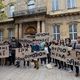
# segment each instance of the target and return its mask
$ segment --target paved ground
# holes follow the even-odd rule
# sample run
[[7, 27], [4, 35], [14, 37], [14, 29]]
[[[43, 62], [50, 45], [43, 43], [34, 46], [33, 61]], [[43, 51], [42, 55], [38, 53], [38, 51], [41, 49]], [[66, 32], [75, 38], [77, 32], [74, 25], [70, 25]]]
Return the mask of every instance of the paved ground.
[[33, 67], [29, 68], [28, 67], [24, 68], [23, 67], [17, 68], [14, 66], [2, 66], [4, 67], [0, 66], [0, 80], [80, 80], [80, 77], [75, 77], [74, 75], [76, 74], [72, 73], [67, 72], [69, 71], [61, 70], [57, 69], [57, 67], [53, 67], [53, 69], [48, 69], [44, 66], [41, 66], [39, 70], [33, 69]]

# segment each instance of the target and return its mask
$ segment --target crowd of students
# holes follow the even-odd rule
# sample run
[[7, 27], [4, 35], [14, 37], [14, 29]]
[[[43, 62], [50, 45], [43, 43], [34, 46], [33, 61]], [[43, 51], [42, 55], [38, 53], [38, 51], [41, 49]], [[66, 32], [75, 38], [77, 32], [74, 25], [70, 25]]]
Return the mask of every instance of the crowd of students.
[[[72, 47], [72, 49], [80, 49], [80, 37], [78, 37], [77, 42], [71, 43], [71, 42], [70, 38], [66, 38], [64, 41], [63, 39], [58, 41], [54, 40], [50, 42], [44, 42], [46, 41], [43, 42], [39, 41], [41, 42], [35, 41], [34, 41], [30, 44], [22, 45], [19, 41], [14, 38], [12, 39], [10, 43], [8, 43], [9, 45], [9, 55], [8, 59], [9, 65], [14, 65], [12, 64], [17, 65], [15, 66], [20, 67], [20, 61], [21, 61], [19, 57], [17, 60], [16, 60], [15, 53], [15, 48], [21, 48], [23, 46], [31, 49], [31, 52], [35, 52], [36, 50], [36, 52], [41, 51], [45, 51], [45, 52], [47, 55], [48, 56], [43, 58], [37, 59], [35, 60], [34, 58], [31, 62], [35, 63], [34, 64], [34, 68], [39, 69], [39, 59], [42, 65], [44, 64], [42, 63], [47, 64], [48, 63], [49, 64], [53, 62], [55, 65], [55, 67], [58, 67], [58, 69], [63, 69], [68, 70], [69, 68], [72, 72], [74, 70], [74, 66], [72, 65], [66, 64], [66, 62], [61, 61], [57, 59], [55, 59], [53, 58], [52, 60], [51, 55], [51, 46], [54, 45], [65, 46]], [[75, 66], [75, 70], [76, 74], [75, 76], [79, 76], [79, 66]], [[23, 63], [23, 66], [26, 66], [26, 62], [25, 59], [22, 59]], [[27, 61], [27, 65], [29, 68], [30, 64], [30, 61]], [[16, 62], [16, 64], [15, 64], [15, 60]]]
[[[55, 62], [55, 67], [58, 66], [58, 69], [63, 69], [68, 70], [69, 68], [70, 73], [72, 71], [73, 73], [74, 67], [75, 67], [75, 70], [76, 74], [75, 75], [76, 77], [79, 76], [79, 66], [75, 66], [69, 64], [67, 64], [64, 62], [57, 59], [53, 59], [54, 64]], [[72, 50], [79, 49], [80, 49], [80, 38], [78, 36], [77, 42], [71, 43], [71, 42], [70, 38], [66, 38], [65, 40], [61, 40], [57, 42], [55, 41], [53, 41], [53, 45], [58, 45], [63, 46], [72, 47]]]
[[[36, 68], [39, 69], [39, 63], [38, 62], [40, 60], [41, 64], [43, 65], [43, 62], [44, 64], [47, 64], [47, 63], [49, 64], [50, 63], [53, 62], [55, 64], [55, 67], [58, 67], [58, 69], [64, 69], [64, 70], [68, 70], [69, 72], [73, 72], [75, 67], [75, 72], [76, 72], [75, 76], [77, 77], [77, 76], [79, 76], [79, 66], [73, 66], [74, 65], [66, 64], [66, 62], [62, 61], [61, 60], [55, 59], [54, 58], [53, 59], [51, 58], [51, 46], [54, 46], [54, 45], [59, 45], [59, 46], [67, 46], [67, 47], [72, 47], [73, 50], [75, 50], [75, 49], [80, 49], [80, 38], [78, 37], [77, 41], [73, 43], [72, 43], [70, 38], [66, 38], [65, 40], [62, 39], [62, 40], [56, 41], [56, 40], [54, 40], [50, 42], [38, 42], [36, 41], [32, 43], [30, 46], [31, 47], [31, 52], [35, 52], [35, 51], [37, 52], [42, 50], [44, 50], [47, 55], [47, 57], [41, 58], [39, 60], [32, 60], [34, 62], [34, 68]], [[30, 61], [27, 61], [29, 67]], [[52, 61], [52, 60], [54, 60]]]

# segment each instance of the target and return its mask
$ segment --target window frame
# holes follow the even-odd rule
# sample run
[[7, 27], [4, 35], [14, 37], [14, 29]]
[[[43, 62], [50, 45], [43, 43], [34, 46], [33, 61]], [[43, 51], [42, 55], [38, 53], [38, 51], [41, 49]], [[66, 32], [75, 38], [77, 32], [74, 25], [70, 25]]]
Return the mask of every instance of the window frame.
[[[59, 40], [60, 38], [60, 25], [56, 24], [57, 25], [53, 25], [53, 37], [55, 34], [56, 38], [56, 39], [53, 40], [58, 40], [58, 34], [59, 36]], [[55, 28], [55, 33], [54, 31]], [[59, 33], [58, 31], [59, 28]], [[54, 38], [55, 38], [55, 37], [54, 36]]]
[[[13, 16], [13, 14], [15, 10], [15, 7], [13, 4], [9, 6], [9, 13], [12, 18]], [[14, 8], [10, 8], [13, 7], [14, 7]], [[13, 9], [14, 9], [14, 10], [13, 11]]]
[[[76, 40], [77, 36], [75, 39], [75, 34], [77, 34], [77, 24], [70, 24], [69, 27], [69, 38], [71, 33], [72, 37], [72, 39], [70, 38], [72, 40]], [[70, 26], [72, 30], [71, 31], [73, 32], [70, 32]], [[76, 27], [76, 32], [75, 30]], [[75, 28], [74, 29], [74, 27], [75, 27]]]
[[12, 39], [13, 36], [14, 38], [14, 31], [12, 30], [8, 30], [8, 38], [11, 39]]
[[58, 11], [59, 9], [59, 0], [52, 0], [52, 11]]
[[76, 8], [76, 0], [67, 0], [67, 9], [72, 9]]

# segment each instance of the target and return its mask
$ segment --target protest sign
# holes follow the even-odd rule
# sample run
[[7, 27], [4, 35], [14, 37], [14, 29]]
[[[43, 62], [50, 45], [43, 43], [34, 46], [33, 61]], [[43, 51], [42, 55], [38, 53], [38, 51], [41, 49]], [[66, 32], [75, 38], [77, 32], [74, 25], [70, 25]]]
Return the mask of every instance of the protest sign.
[[20, 57], [18, 58], [24, 58], [26, 60], [30, 60], [40, 58], [47, 57], [47, 54], [43, 51], [35, 52], [31, 52], [26, 48], [17, 48], [16, 51], [16, 58]]
[[9, 46], [7, 45], [0, 45], [0, 58], [4, 58], [9, 57]]
[[67, 54], [66, 55], [67, 51], [67, 47], [59, 46], [52, 46], [51, 53], [52, 51], [52, 53], [51, 57], [57, 59], [62, 60], [60, 61], [65, 61], [66, 56]]
[[28, 48], [27, 48], [21, 47], [23, 48], [16, 48], [16, 58], [20, 57], [18, 58], [24, 58], [28, 51]]
[[71, 47], [61, 46], [54, 46], [56, 45], [52, 46], [51, 53], [52, 51], [51, 56], [51, 57], [59, 60], [62, 61], [66, 62], [68, 64], [76, 66], [80, 66], [80, 50], [72, 50]]
[[47, 54], [43, 51], [38, 51], [40, 52], [36, 52], [26, 55], [25, 56], [25, 60], [27, 60], [38, 59], [42, 58], [47, 57]]
[[35, 36], [34, 42], [35, 40], [38, 41], [49, 41], [49, 36], [50, 38], [49, 33], [37, 33]]

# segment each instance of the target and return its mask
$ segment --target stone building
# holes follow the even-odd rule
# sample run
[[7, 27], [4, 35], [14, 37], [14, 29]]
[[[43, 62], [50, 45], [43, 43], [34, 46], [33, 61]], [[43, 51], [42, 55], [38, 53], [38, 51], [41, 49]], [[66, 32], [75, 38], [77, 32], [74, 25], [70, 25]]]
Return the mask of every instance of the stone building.
[[[78, 0], [8, 0], [8, 4], [6, 4], [6, 6], [5, 10], [7, 15], [8, 15], [8, 19], [0, 22], [0, 40], [4, 40], [10, 38], [14, 36], [18, 39], [24, 37], [26, 35], [34, 35], [36, 33], [41, 33], [39, 32], [43, 33], [46, 32], [50, 33], [50, 36], [51, 38], [56, 40], [63, 39], [70, 37], [72, 40], [76, 40], [77, 36], [80, 36], [80, 3], [79, 5], [80, 1]], [[5, 3], [6, 0], [4, 0]]]

